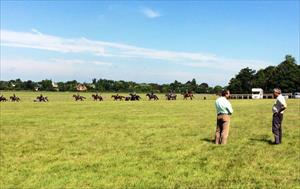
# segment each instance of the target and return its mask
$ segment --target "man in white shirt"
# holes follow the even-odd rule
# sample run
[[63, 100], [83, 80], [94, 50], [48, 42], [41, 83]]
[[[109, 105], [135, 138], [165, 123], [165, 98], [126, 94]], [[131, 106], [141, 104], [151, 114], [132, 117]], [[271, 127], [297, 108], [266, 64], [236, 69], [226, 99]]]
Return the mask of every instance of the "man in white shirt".
[[275, 138], [274, 144], [279, 144], [281, 143], [282, 135], [282, 131], [281, 124], [283, 119], [283, 115], [284, 111], [287, 107], [287, 105], [285, 99], [281, 94], [281, 90], [279, 88], [275, 88], [273, 91], [274, 98], [276, 98], [276, 100], [273, 106], [272, 110], [273, 114], [272, 127], [272, 133], [274, 134], [274, 138]]
[[222, 96], [217, 99], [215, 103], [215, 105], [217, 113], [217, 123], [215, 139], [215, 144], [226, 144], [229, 132], [230, 119], [230, 115], [234, 112], [230, 103], [227, 99], [229, 98], [230, 94], [229, 90], [225, 90], [223, 91], [222, 92]]

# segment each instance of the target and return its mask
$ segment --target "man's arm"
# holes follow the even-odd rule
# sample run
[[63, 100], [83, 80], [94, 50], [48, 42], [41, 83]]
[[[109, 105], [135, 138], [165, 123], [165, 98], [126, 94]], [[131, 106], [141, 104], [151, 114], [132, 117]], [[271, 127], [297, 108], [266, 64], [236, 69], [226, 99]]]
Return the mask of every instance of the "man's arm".
[[282, 106], [282, 108], [277, 112], [280, 113], [286, 109], [286, 107]]
[[283, 102], [279, 102], [282, 104], [281, 109], [277, 112], [280, 113], [286, 109], [287, 107], [287, 105], [285, 101]]
[[274, 115], [280, 113], [286, 109], [287, 107], [287, 105], [284, 99], [283, 99], [279, 100], [279, 101], [281, 105], [281, 108], [279, 110], [278, 109], [276, 113], [274, 113]]
[[229, 101], [227, 101], [226, 105], [226, 109], [229, 115], [230, 115], [234, 112], [233, 111], [232, 107]]

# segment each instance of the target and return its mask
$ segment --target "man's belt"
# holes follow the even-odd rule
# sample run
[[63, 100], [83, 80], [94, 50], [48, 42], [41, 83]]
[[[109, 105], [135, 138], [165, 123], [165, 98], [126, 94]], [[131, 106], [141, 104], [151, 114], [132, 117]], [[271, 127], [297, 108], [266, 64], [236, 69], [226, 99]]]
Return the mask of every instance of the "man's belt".
[[217, 115], [219, 116], [220, 115], [230, 115], [226, 113], [218, 113]]

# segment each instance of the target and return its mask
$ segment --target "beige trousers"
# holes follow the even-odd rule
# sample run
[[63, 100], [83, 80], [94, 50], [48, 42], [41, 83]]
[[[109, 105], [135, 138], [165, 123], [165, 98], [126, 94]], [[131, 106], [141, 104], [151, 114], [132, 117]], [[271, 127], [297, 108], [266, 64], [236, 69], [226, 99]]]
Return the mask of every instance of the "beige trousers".
[[215, 144], [226, 144], [227, 142], [228, 135], [229, 133], [230, 117], [229, 115], [218, 115], [217, 118], [217, 124], [215, 138]]

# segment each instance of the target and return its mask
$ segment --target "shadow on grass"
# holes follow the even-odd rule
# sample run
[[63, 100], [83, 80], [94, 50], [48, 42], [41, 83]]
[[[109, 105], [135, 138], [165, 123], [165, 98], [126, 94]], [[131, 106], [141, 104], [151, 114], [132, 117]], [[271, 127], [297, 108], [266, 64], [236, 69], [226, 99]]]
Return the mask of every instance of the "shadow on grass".
[[[256, 138], [250, 138], [249, 140], [252, 142], [259, 142], [266, 143], [270, 145], [274, 145], [274, 144], [270, 138], [269, 140], [269, 136], [265, 135], [261, 135], [263, 136], [259, 136]], [[200, 140], [213, 144], [215, 144], [215, 140], [210, 138], [204, 138]]]
[[270, 140], [268, 136], [264, 135], [260, 136], [256, 137], [258, 138], [250, 138], [249, 140], [253, 142], [259, 142], [266, 143], [270, 145], [271, 145], [275, 144], [271, 141], [273, 140]]
[[214, 144], [215, 142], [215, 140], [210, 138], [202, 138], [204, 139], [200, 139], [203, 141]]

